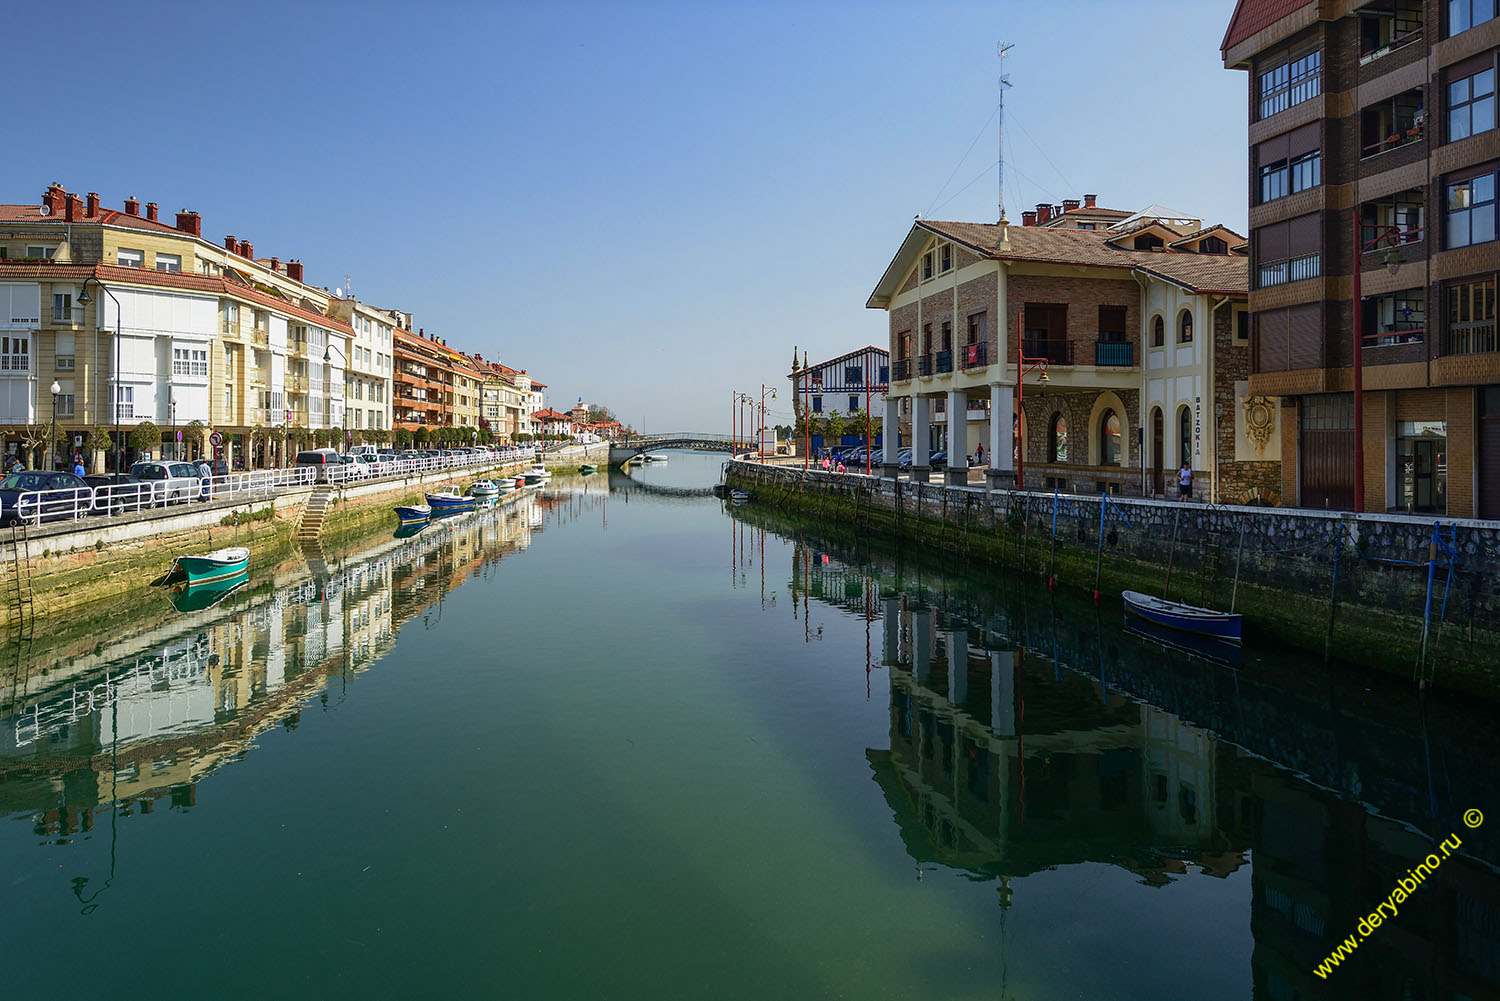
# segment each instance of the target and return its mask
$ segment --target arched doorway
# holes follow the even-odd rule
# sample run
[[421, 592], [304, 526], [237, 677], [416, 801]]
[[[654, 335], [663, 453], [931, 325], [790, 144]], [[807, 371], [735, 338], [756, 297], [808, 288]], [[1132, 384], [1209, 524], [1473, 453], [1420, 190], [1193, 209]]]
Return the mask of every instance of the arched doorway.
[[1193, 461], [1192, 434], [1192, 422], [1190, 409], [1185, 406], [1179, 409], [1179, 452], [1178, 461], [1179, 465], [1186, 464], [1191, 470]]
[[1153, 408], [1151, 417], [1152, 437], [1152, 488], [1155, 496], [1164, 496], [1164, 471], [1163, 464], [1164, 442], [1164, 416], [1160, 407]]
[[1101, 416], [1099, 427], [1099, 453], [1101, 466], [1118, 466], [1122, 464], [1123, 453], [1122, 446], [1122, 424], [1116, 413], [1111, 409], [1106, 409]]

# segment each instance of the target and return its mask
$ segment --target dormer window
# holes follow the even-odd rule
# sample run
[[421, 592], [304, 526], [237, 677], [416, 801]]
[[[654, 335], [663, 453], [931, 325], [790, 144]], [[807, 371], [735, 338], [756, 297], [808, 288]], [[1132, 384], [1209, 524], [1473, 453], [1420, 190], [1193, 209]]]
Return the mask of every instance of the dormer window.
[[1210, 254], [1223, 255], [1228, 253], [1228, 247], [1227, 242], [1220, 238], [1216, 237], [1207, 237], [1200, 242], [1199, 247], [1199, 252], [1205, 254]]
[[946, 272], [952, 269], [952, 248], [951, 244], [944, 244], [940, 250], [940, 272]]
[[1145, 234], [1135, 237], [1132, 249], [1146, 251], [1158, 249], [1164, 247], [1164, 242], [1161, 237], [1153, 234]]

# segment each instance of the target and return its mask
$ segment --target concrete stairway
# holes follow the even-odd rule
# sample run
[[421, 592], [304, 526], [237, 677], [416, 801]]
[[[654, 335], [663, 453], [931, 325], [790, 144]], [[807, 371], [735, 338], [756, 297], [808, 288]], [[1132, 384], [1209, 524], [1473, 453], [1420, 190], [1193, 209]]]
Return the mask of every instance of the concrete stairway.
[[299, 541], [307, 541], [316, 542], [319, 537], [323, 521], [334, 492], [334, 487], [328, 483], [316, 487], [303, 510], [302, 517], [297, 530], [296, 537]]

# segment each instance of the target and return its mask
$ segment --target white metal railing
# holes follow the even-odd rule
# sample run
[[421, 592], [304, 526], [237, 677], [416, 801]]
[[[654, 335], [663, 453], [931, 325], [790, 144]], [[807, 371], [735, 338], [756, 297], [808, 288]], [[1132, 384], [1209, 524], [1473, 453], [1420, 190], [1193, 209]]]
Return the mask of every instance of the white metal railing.
[[246, 501], [268, 499], [290, 489], [309, 486], [317, 482], [342, 483], [508, 464], [533, 459], [535, 450], [511, 447], [481, 453], [399, 459], [382, 457], [373, 462], [340, 462], [323, 467], [299, 466], [239, 472], [207, 478], [188, 477], [112, 484], [91, 488], [71, 488], [20, 492], [14, 512], [4, 512], [6, 520], [38, 525], [45, 522], [101, 517], [117, 517], [194, 501]]

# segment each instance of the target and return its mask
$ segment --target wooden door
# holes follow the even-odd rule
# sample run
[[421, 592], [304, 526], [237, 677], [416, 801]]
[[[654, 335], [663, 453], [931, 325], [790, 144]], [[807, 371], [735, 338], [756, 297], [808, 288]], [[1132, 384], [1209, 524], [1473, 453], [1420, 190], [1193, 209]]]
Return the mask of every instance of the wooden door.
[[1162, 497], [1165, 493], [1163, 460], [1164, 438], [1164, 417], [1161, 408], [1154, 408], [1152, 414], [1152, 481], [1154, 495]]

